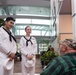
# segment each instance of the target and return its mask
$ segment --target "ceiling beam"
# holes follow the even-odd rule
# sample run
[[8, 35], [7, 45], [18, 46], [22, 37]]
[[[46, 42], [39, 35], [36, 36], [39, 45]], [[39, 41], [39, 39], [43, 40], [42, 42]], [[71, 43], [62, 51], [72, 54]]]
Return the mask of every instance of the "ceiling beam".
[[[5, 3], [8, 5], [12, 5], [23, 6], [39, 6], [46, 7], [50, 7], [50, 1], [48, 0], [3, 0], [4, 2]], [[8, 2], [6, 2], [6, 1], [7, 1]], [[0, 5], [1, 5], [1, 4], [0, 3]], [[2, 1], [2, 0], [1, 0], [1, 1]]]
[[9, 16], [16, 18], [26, 18], [31, 19], [29, 18], [34, 19], [43, 19], [50, 20], [50, 17], [38, 16], [29, 16], [25, 15], [27, 16], [23, 15], [4, 15], [0, 16], [2, 18], [7, 18]]

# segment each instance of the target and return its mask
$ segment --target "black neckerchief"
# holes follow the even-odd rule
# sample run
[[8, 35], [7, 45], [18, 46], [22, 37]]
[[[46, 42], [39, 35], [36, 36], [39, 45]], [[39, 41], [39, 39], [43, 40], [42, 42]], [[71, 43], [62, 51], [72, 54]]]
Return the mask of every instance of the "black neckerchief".
[[24, 35], [24, 37], [26, 40], [26, 46], [28, 46], [28, 43], [30, 40], [31, 44], [33, 44], [31, 40], [31, 36], [30, 39], [27, 39]]
[[12, 37], [14, 41], [17, 42], [15, 38], [11, 33], [11, 32], [7, 30], [3, 27], [2, 27], [9, 35], [9, 39], [12, 43]]

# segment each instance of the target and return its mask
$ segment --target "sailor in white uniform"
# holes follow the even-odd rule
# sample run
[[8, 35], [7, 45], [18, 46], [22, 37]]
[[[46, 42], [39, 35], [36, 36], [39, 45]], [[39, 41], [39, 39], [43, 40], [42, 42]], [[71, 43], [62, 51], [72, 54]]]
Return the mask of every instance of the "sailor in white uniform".
[[[10, 29], [14, 26], [14, 22], [15, 22], [14, 18], [11, 17], [7, 17], [4, 23], [4, 26], [0, 27], [0, 75], [13, 75], [13, 71], [14, 61], [13, 61], [14, 59], [14, 58], [16, 51], [16, 40], [13, 35], [10, 31]], [[9, 61], [13, 62], [12, 67], [10, 70], [6, 69], [5, 70], [4, 63], [6, 63], [6, 59], [8, 59], [9, 57]], [[8, 64], [8, 67], [10, 67], [10, 64]]]
[[[36, 52], [37, 52], [37, 43], [36, 43], [36, 39], [33, 37], [29, 35], [31, 34], [31, 31], [32, 30], [30, 26], [28, 26], [25, 28], [26, 35], [25, 36], [21, 37], [21, 39], [20, 39], [20, 47], [19, 47], [22, 54], [22, 62], [21, 62], [21, 66], [22, 66], [22, 75], [27, 75], [29, 73], [29, 75], [35, 75], [35, 63], [36, 63], [36, 58], [35, 58]], [[34, 61], [32, 64], [31, 63], [29, 64], [29, 63], [27, 63], [28, 60], [30, 60], [30, 61], [33, 60]], [[31, 65], [30, 65], [31, 64]]]

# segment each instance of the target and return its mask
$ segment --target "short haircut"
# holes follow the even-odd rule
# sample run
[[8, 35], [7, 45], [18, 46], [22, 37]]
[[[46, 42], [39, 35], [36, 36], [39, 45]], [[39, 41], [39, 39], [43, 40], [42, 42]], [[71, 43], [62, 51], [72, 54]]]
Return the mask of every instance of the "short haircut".
[[15, 19], [12, 17], [7, 17], [5, 21], [10, 21], [11, 20], [15, 22]]
[[29, 27], [31, 26], [27, 26], [26, 25], [25, 30]]

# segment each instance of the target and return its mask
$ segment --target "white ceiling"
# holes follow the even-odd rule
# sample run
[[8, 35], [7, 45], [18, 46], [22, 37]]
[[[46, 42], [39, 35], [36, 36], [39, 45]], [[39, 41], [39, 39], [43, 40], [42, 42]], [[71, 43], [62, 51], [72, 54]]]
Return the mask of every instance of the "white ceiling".
[[72, 0], [63, 0], [63, 2], [60, 12], [60, 14], [72, 14], [71, 1]]

